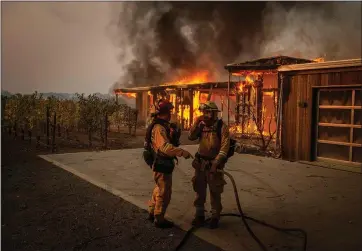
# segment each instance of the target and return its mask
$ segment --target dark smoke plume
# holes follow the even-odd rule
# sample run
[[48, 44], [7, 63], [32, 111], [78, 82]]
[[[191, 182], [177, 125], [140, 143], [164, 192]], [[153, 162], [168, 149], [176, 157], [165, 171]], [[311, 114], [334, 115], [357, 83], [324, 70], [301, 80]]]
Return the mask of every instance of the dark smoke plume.
[[340, 59], [361, 57], [361, 3], [332, 2], [328, 3], [319, 2], [297, 3], [283, 2], [279, 3], [273, 2], [268, 3], [262, 2], [122, 2], [112, 4], [112, 21], [109, 30], [112, 39], [121, 50], [119, 57], [122, 70], [120, 79], [117, 85], [126, 86], [137, 86], [158, 85], [165, 82], [173, 81], [202, 70], [210, 71], [210, 81], [226, 81], [226, 72], [222, 67], [228, 63], [239, 62], [267, 56], [286, 55], [312, 59], [323, 56], [327, 59]]

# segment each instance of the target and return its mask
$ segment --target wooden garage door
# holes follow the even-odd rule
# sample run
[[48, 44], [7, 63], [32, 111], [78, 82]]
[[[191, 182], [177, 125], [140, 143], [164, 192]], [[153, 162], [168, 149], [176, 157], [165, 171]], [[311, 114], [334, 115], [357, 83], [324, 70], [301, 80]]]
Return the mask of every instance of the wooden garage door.
[[362, 116], [361, 101], [361, 88], [320, 88], [318, 94], [318, 112], [317, 141], [316, 153], [318, 159], [326, 159], [337, 160], [357, 164], [362, 163], [362, 125], [361, 120]]

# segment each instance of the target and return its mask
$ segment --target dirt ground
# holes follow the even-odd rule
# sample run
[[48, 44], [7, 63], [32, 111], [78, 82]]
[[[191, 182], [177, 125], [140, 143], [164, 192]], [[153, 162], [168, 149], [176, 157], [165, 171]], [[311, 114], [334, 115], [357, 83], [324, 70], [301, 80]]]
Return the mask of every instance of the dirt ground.
[[[166, 230], [155, 229], [152, 224], [145, 220], [146, 212], [127, 202], [39, 158], [37, 154], [50, 152], [48, 150], [38, 149], [19, 139], [15, 140], [4, 133], [1, 138], [2, 142], [2, 161], [1, 165], [2, 173], [2, 250], [121, 250], [134, 251], [149, 250], [173, 250], [184, 236], [185, 232], [177, 228]], [[221, 250], [210, 244], [192, 236], [183, 250]]]

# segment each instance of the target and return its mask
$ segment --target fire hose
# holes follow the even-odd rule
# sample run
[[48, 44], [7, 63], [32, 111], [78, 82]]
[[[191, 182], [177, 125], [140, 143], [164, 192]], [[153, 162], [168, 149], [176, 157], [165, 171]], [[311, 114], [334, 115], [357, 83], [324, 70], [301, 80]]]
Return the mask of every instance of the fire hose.
[[[306, 251], [307, 243], [307, 233], [303, 229], [295, 228], [283, 228], [272, 225], [260, 220], [245, 215], [241, 207], [241, 206], [237, 189], [235, 182], [231, 174], [223, 170], [218, 169], [217, 171], [222, 173], [228, 177], [232, 183], [234, 193], [236, 201], [239, 214], [235, 214], [231, 213], [223, 214], [220, 215], [221, 217], [226, 216], [232, 216], [241, 218], [248, 232], [257, 243], [259, 245], [260, 249], [264, 251], [268, 251], [265, 245], [261, 241], [254, 233], [251, 229], [247, 221], [248, 220], [255, 222], [259, 224], [287, 234], [291, 234], [293, 232], [298, 232], [302, 234], [304, 238], [303, 245], [303, 251]], [[184, 237], [178, 245], [175, 250], [176, 251], [180, 250], [184, 245], [187, 241], [192, 233], [200, 227], [192, 226], [186, 233]], [[211, 220], [211, 217], [205, 221], [207, 222]]]

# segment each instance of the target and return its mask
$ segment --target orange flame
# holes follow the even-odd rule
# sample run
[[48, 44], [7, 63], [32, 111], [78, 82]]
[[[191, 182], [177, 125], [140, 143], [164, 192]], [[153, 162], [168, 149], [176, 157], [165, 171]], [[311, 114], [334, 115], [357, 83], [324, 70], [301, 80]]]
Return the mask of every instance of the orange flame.
[[313, 59], [313, 61], [318, 63], [322, 62], [326, 62], [325, 61], [324, 57], [321, 57]]
[[118, 92], [115, 94], [120, 95], [127, 98], [136, 98], [136, 93], [130, 93]]
[[191, 75], [183, 78], [179, 80], [174, 81], [161, 84], [161, 86], [170, 85], [179, 85], [192, 84], [196, 84], [205, 83], [208, 81], [209, 77], [209, 72], [207, 71], [200, 71], [193, 74]]
[[[241, 107], [237, 110], [242, 113], [239, 118], [244, 125], [244, 126], [238, 124], [230, 127], [230, 133], [238, 134], [253, 135], [259, 135], [260, 133], [257, 126], [252, 114], [257, 112], [256, 109], [261, 110], [261, 117], [263, 129], [261, 133], [265, 136], [269, 136], [269, 126], [272, 131], [274, 130], [275, 124], [274, 120], [275, 106], [277, 96], [275, 92], [268, 90], [264, 90], [256, 88], [253, 83], [260, 79], [262, 72], [249, 71], [247, 72], [243, 72], [242, 76], [244, 76], [245, 80], [240, 82], [238, 85], [237, 91], [241, 94], [239, 104]], [[262, 101], [257, 101], [257, 95], [260, 90], [262, 93]], [[257, 106], [262, 105], [262, 108]]]
[[206, 93], [200, 93], [199, 91], [195, 91], [193, 98], [193, 120], [194, 120], [198, 117], [202, 115], [202, 113], [199, 109], [199, 107], [200, 103], [204, 103], [207, 102], [208, 94]]

